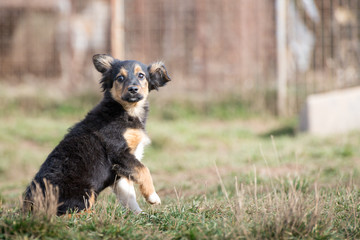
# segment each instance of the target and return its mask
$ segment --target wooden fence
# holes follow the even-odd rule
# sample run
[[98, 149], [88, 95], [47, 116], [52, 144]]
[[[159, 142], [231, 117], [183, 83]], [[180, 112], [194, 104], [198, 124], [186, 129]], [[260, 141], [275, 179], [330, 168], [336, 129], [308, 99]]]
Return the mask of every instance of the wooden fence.
[[[97, 74], [92, 68], [91, 55], [101, 52], [112, 52], [117, 56], [149, 63], [156, 60], [164, 60], [174, 80], [169, 91], [176, 95], [194, 94], [212, 96], [231, 94], [250, 102], [256, 107], [278, 112], [279, 46], [279, 26], [284, 27], [285, 36], [283, 58], [286, 64], [285, 73], [285, 93], [284, 112], [292, 114], [299, 111], [307, 94], [360, 85], [360, 1], [356, 0], [184, 0], [70, 0], [56, 1], [38, 0], [34, 1], [14, 0], [1, 0], [0, 5], [0, 82], [26, 82], [38, 80], [52, 82], [66, 88], [82, 87], [86, 85], [96, 86]], [[283, 2], [285, 11], [285, 24], [279, 25], [279, 17], [277, 7], [279, 2]]]

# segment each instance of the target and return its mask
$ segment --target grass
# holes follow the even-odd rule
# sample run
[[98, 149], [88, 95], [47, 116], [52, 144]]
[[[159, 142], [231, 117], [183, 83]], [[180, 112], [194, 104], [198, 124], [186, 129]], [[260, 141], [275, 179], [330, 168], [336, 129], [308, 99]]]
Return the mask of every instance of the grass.
[[150, 207], [139, 195], [138, 200], [145, 213], [135, 216], [118, 205], [110, 189], [106, 189], [99, 197], [93, 213], [85, 213], [79, 217], [74, 215], [60, 217], [43, 215], [25, 215], [20, 210], [21, 194], [48, 154], [61, 139], [69, 127], [82, 118], [99, 100], [99, 96], [89, 94], [62, 100], [52, 100], [44, 96], [10, 98], [6, 96], [1, 97], [0, 120], [0, 239], [198, 239], [360, 239], [360, 188], [360, 132], [324, 137], [317, 137], [297, 133], [295, 119], [276, 119], [271, 116], [248, 111], [248, 106], [233, 98], [215, 101], [172, 101], [160, 102], [154, 97], [147, 128], [152, 144], [146, 149], [144, 162], [151, 170], [156, 188], [162, 200], [162, 206]]

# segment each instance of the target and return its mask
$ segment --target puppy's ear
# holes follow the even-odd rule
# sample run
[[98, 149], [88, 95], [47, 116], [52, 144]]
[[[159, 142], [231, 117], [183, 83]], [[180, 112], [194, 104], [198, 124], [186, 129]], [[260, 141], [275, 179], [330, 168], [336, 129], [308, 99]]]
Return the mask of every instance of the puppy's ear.
[[164, 86], [167, 82], [171, 80], [163, 63], [161, 62], [155, 62], [157, 63], [150, 64], [148, 67], [149, 77], [150, 75], [149, 84], [149, 89], [150, 91], [154, 89], [158, 90], [158, 88]]
[[114, 59], [112, 56], [105, 54], [97, 54], [93, 56], [93, 63], [95, 67], [100, 73], [104, 73], [111, 68], [112, 65], [111, 64], [113, 63]]

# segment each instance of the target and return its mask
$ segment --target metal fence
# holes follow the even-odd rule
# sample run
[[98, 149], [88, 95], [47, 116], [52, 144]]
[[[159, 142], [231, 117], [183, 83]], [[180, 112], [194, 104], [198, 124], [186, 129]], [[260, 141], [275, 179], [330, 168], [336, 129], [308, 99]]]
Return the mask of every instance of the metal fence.
[[[302, 26], [296, 25], [299, 28], [305, 27], [311, 43], [307, 45], [313, 47], [309, 49], [309, 55], [308, 66], [301, 66], [299, 54], [294, 54], [296, 47], [291, 46], [291, 41], [289, 44], [290, 51], [293, 55], [288, 58], [294, 64], [289, 67], [288, 75], [289, 83], [288, 87], [289, 95], [289, 106], [298, 111], [307, 95], [313, 93], [323, 92], [360, 85], [360, 1], [356, 0], [316, 0], [317, 13], [312, 14], [304, 8], [304, 4], [298, 4], [301, 2], [296, 0], [296, 6]], [[292, 33], [293, 40], [297, 38], [304, 39], [304, 35]]]
[[[31, 1], [19, 0], [1, 0], [0, 5], [0, 81], [15, 83], [19, 82], [32, 83], [39, 81], [45, 81], [66, 89], [74, 89], [95, 86], [98, 76], [92, 67], [91, 56], [96, 53], [110, 53], [120, 42], [120, 54], [116, 54], [128, 59], [135, 59], [148, 63], [157, 60], [163, 60], [172, 75], [173, 82], [168, 90], [179, 95], [193, 93], [198, 95], [217, 96], [230, 93], [252, 103], [256, 107], [269, 109], [273, 112], [277, 112], [278, 72], [277, 20], [276, 2], [284, 1], [286, 5], [286, 40], [285, 44], [286, 78], [286, 111], [290, 113], [298, 112], [307, 94], [360, 85], [360, 1], [356, 0], [185, 0], [87, 0], [35, 0]], [[114, 6], [121, 7], [121, 11], [114, 11]]]

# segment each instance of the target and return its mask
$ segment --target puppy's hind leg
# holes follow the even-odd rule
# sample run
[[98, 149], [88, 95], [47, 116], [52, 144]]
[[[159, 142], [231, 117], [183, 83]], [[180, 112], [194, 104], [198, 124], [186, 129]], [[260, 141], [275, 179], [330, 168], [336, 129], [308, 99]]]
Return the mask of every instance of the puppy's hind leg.
[[136, 200], [136, 195], [135, 190], [133, 184], [133, 182], [124, 177], [122, 177], [115, 183], [114, 190], [115, 195], [116, 193], [117, 198], [121, 204], [125, 207], [130, 209], [130, 210], [136, 214], [138, 214], [142, 212], [142, 210], [139, 206]]

